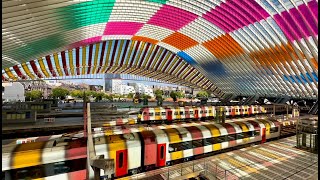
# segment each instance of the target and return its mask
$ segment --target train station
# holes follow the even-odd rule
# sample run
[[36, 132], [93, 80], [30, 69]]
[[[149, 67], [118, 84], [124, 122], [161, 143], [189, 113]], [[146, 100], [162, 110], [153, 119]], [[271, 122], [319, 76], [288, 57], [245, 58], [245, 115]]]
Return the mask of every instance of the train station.
[[2, 180], [42, 179], [49, 180], [250, 180], [318, 180], [318, 1], [314, 0], [96, 0], [9, 0], [2, 3]]

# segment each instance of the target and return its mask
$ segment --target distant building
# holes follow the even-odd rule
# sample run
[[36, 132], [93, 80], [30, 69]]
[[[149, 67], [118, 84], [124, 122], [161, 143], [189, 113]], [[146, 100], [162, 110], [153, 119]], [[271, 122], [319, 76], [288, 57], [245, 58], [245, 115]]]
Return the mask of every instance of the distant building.
[[136, 93], [150, 95], [148, 96], [154, 97], [154, 95], [152, 87], [145, 85], [141, 83], [131, 83], [135, 89]]
[[25, 92], [31, 91], [33, 90], [37, 90], [42, 92], [44, 98], [48, 98], [48, 97], [52, 92], [52, 85], [49, 85], [51, 84], [46, 82], [48, 81], [31, 81], [27, 82], [22, 82], [23, 87], [24, 85]]
[[99, 92], [103, 90], [103, 86], [99, 85], [89, 85], [89, 89], [92, 91], [98, 91]]
[[126, 95], [130, 93], [136, 94], [134, 93], [136, 92], [133, 86], [129, 86], [124, 84], [121, 84], [121, 89], [119, 94]]
[[11, 83], [2, 83], [2, 100], [8, 102], [15, 102], [19, 101], [24, 102], [25, 100], [25, 90], [23, 84], [18, 82], [13, 82]]
[[[115, 85], [119, 85], [119, 82], [120, 84], [122, 83], [120, 74], [112, 74], [106, 73], [104, 77], [105, 84], [104, 87], [104, 91], [107, 92], [113, 92], [118, 90], [113, 90], [113, 87], [115, 87]], [[119, 81], [120, 79], [120, 82]]]

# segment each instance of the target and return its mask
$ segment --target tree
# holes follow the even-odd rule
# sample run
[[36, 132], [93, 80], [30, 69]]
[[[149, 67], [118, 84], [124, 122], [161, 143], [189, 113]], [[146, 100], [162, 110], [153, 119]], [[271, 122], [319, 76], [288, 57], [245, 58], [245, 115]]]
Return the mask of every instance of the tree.
[[103, 98], [110, 100], [112, 100], [112, 98], [113, 100], [112, 95], [104, 94]]
[[72, 97], [83, 98], [83, 92], [79, 90], [73, 90], [70, 94]]
[[170, 96], [173, 100], [175, 103], [177, 100], [177, 92], [175, 91], [171, 91]]
[[101, 92], [97, 92], [95, 95], [96, 100], [95, 98], [96, 102], [101, 101], [104, 95], [105, 94]]
[[27, 92], [25, 93], [26, 99], [27, 100], [31, 100], [31, 101], [39, 99], [41, 99], [42, 95], [43, 95], [42, 91], [37, 90], [33, 90], [29, 92]]
[[59, 88], [54, 88], [52, 91], [52, 96], [55, 98], [65, 99], [68, 94], [69, 96], [69, 90], [68, 90], [64, 88], [61, 88], [57, 87]]
[[186, 95], [181, 91], [176, 91], [176, 94], [178, 98], [182, 98]]
[[152, 97], [150, 95], [144, 94], [142, 96], [143, 99], [150, 99]]
[[158, 89], [154, 91], [154, 94], [157, 96], [162, 96], [163, 95], [163, 91]]
[[209, 95], [207, 91], [199, 91], [196, 96], [199, 98], [205, 98], [209, 97]]
[[134, 97], [134, 93], [129, 93], [127, 96], [127, 98], [133, 98]]

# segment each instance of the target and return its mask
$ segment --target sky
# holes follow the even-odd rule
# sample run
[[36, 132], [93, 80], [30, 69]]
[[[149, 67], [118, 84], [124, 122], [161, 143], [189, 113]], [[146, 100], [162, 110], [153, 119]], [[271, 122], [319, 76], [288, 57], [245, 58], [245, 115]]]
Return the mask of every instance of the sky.
[[[84, 84], [95, 85], [104, 85], [104, 81], [103, 76], [102, 74], [98, 74], [94, 75], [84, 75], [71, 77], [67, 77], [69, 78], [63, 81], [71, 82], [77, 84], [86, 83]], [[125, 84], [130, 82], [133, 83], [142, 83], [146, 85], [155, 85], [166, 86], [170, 86], [174, 87], [179, 86], [175, 84], [161, 83], [145, 81], [125, 80], [123, 80], [124, 85]], [[96, 79], [85, 79], [86, 78], [98, 78]], [[84, 79], [80, 79], [81, 78], [82, 78]], [[97, 79], [100, 78], [102, 79]]]

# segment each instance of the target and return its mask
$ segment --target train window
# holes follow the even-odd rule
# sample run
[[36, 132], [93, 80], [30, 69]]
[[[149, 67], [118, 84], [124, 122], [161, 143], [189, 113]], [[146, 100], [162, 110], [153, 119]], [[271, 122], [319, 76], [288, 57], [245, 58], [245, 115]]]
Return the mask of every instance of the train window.
[[253, 131], [254, 133], [253, 132], [254, 136], [260, 136], [260, 130]]
[[184, 115], [184, 111], [183, 113], [181, 110], [180, 115]]
[[243, 139], [244, 137], [244, 133], [237, 133], [236, 136], [237, 141], [239, 139]]
[[190, 111], [190, 115], [193, 115], [193, 111]]
[[[24, 168], [15, 169], [10, 171], [11, 177], [15, 177], [12, 179], [36, 179], [55, 175], [59, 174], [72, 172], [76, 171], [83, 170], [86, 168], [86, 158], [81, 158], [83, 159], [77, 159], [59, 162], [35, 166]], [[53, 171], [45, 171], [45, 169], [53, 169]]]
[[163, 159], [164, 157], [164, 146], [161, 146], [160, 151], [160, 159]]
[[239, 112], [239, 109], [236, 109], [236, 112]]
[[163, 117], [164, 116], [166, 115], [166, 112], [163, 112], [161, 113]]
[[185, 114], [188, 115], [190, 113], [187, 111], [185, 111]]
[[278, 132], [278, 127], [272, 127], [274, 128], [270, 128], [270, 133], [274, 133]]
[[207, 113], [207, 110], [205, 110], [205, 113]]
[[172, 144], [169, 144], [169, 149], [168, 147], [169, 153], [173, 152], [180, 151], [180, 150], [179, 146], [180, 148], [180, 143], [176, 143]]
[[217, 143], [227, 142], [226, 141], [226, 136], [221, 136], [217, 137]]
[[209, 113], [212, 113], [212, 110], [209, 110]]
[[257, 108], [254, 108], [254, 111], [257, 111]]
[[180, 147], [182, 151], [183, 150], [192, 149], [192, 141], [187, 141], [189, 142], [182, 142]]
[[239, 133], [243, 135], [242, 139], [245, 138], [251, 137], [252, 133], [253, 132], [248, 132], [250, 131], [241, 133]]
[[210, 144], [209, 139], [212, 139], [210, 138], [206, 138], [208, 139], [203, 139], [203, 144], [204, 146], [211, 145], [211, 142]]
[[227, 141], [231, 141], [236, 140], [236, 134], [231, 134], [227, 135]]
[[156, 116], [160, 116], [160, 112], [156, 112], [155, 114]]
[[174, 115], [178, 115], [178, 112], [175, 112]]
[[201, 113], [203, 113], [202, 109], [200, 112]]
[[206, 140], [206, 144], [205, 145], [217, 144], [218, 142], [217, 137], [212, 137], [214, 138], [207, 138]]
[[153, 113], [149, 113], [149, 116], [153, 116]]
[[193, 148], [202, 147], [203, 146], [202, 141], [203, 140], [193, 140], [192, 143]]
[[117, 167], [122, 168], [123, 166], [123, 160], [124, 160], [123, 156], [123, 152], [120, 152], [119, 155], [119, 166]]

